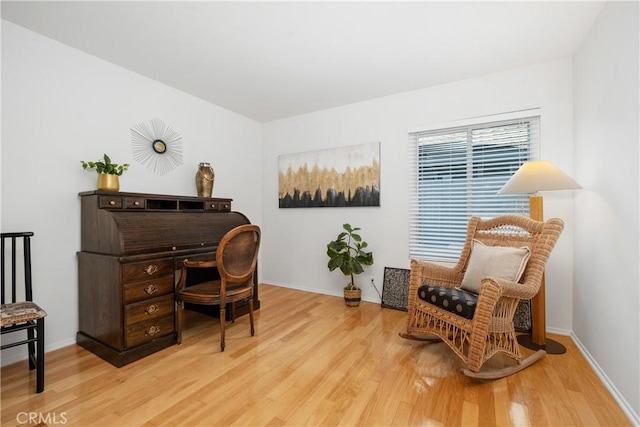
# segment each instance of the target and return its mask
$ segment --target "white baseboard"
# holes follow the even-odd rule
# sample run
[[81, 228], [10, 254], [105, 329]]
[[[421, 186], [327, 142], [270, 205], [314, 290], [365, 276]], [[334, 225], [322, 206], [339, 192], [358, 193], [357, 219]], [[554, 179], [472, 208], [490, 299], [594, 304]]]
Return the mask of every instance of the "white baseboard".
[[551, 328], [547, 327], [546, 330], [546, 332], [564, 336], [570, 336], [572, 335], [572, 331], [564, 329], [555, 328]]
[[[1, 362], [0, 366], [5, 366], [25, 360], [28, 358], [27, 350], [26, 345], [14, 347], [14, 351], [10, 352], [11, 349], [7, 349], [3, 351], [3, 355], [1, 358]], [[61, 341], [51, 344], [45, 346], [45, 354], [52, 351], [71, 345], [74, 345], [76, 342], [75, 338]], [[7, 355], [5, 356], [5, 352]]]
[[[572, 331], [569, 335], [596, 374], [600, 379], [612, 395], [630, 421], [636, 426], [640, 426], [640, 418], [639, 414], [635, 412], [629, 403], [618, 390], [586, 348]], [[550, 328], [549, 332], [555, 333]]]
[[[310, 288], [308, 287], [295, 286], [283, 283], [271, 282], [266, 281], [260, 282], [269, 285], [291, 289], [308, 292], [325, 295], [335, 296], [339, 297], [343, 297], [344, 295], [342, 291], [328, 291], [325, 289]], [[376, 297], [366, 297], [363, 295], [361, 299], [363, 301], [375, 303], [380, 305], [380, 299]]]

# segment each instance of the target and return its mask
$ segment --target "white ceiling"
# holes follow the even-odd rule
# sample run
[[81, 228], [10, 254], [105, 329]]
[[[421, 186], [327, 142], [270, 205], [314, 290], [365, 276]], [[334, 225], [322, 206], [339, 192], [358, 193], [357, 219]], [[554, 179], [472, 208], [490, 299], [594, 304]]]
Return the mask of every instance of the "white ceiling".
[[578, 47], [604, 5], [601, 1], [465, 2], [432, 1], [428, 2], [266, 2], [226, 2], [136, 1], [132, 2], [72, 1], [2, 2], [2, 18], [106, 60], [258, 121], [265, 122], [508, 69], [571, 56]]

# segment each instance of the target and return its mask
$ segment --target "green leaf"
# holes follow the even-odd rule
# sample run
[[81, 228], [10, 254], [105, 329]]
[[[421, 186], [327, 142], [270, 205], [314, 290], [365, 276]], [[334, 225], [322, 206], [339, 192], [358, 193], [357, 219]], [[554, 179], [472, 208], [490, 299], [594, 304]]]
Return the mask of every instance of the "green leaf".
[[353, 267], [353, 273], [356, 274], [360, 274], [364, 272], [364, 270], [362, 266], [359, 262], [354, 262], [352, 263]]
[[330, 271], [334, 271], [335, 269], [339, 267], [337, 258], [331, 258], [328, 263], [328, 267]]

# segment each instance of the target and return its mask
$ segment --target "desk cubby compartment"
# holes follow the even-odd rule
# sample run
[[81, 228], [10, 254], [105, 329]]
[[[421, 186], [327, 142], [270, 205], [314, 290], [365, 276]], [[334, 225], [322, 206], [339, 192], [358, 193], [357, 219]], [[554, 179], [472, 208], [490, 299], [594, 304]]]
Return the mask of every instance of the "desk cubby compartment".
[[147, 204], [146, 208], [149, 210], [177, 210], [178, 206], [178, 200], [152, 199], [147, 199]]
[[203, 210], [205, 204], [201, 201], [190, 201], [180, 200], [179, 202], [178, 209], [181, 210]]

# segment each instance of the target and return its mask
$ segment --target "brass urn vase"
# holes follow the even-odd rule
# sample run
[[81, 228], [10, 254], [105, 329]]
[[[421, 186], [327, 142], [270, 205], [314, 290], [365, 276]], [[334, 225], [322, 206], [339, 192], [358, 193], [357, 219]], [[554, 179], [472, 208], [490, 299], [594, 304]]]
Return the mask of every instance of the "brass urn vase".
[[108, 191], [113, 192], [119, 192], [119, 176], [114, 174], [106, 174], [102, 173], [98, 175], [98, 181], [97, 186], [98, 190]]
[[199, 164], [195, 179], [196, 183], [197, 193], [198, 197], [212, 197], [212, 193], [214, 182], [215, 174], [213, 169], [209, 163], [203, 162]]

